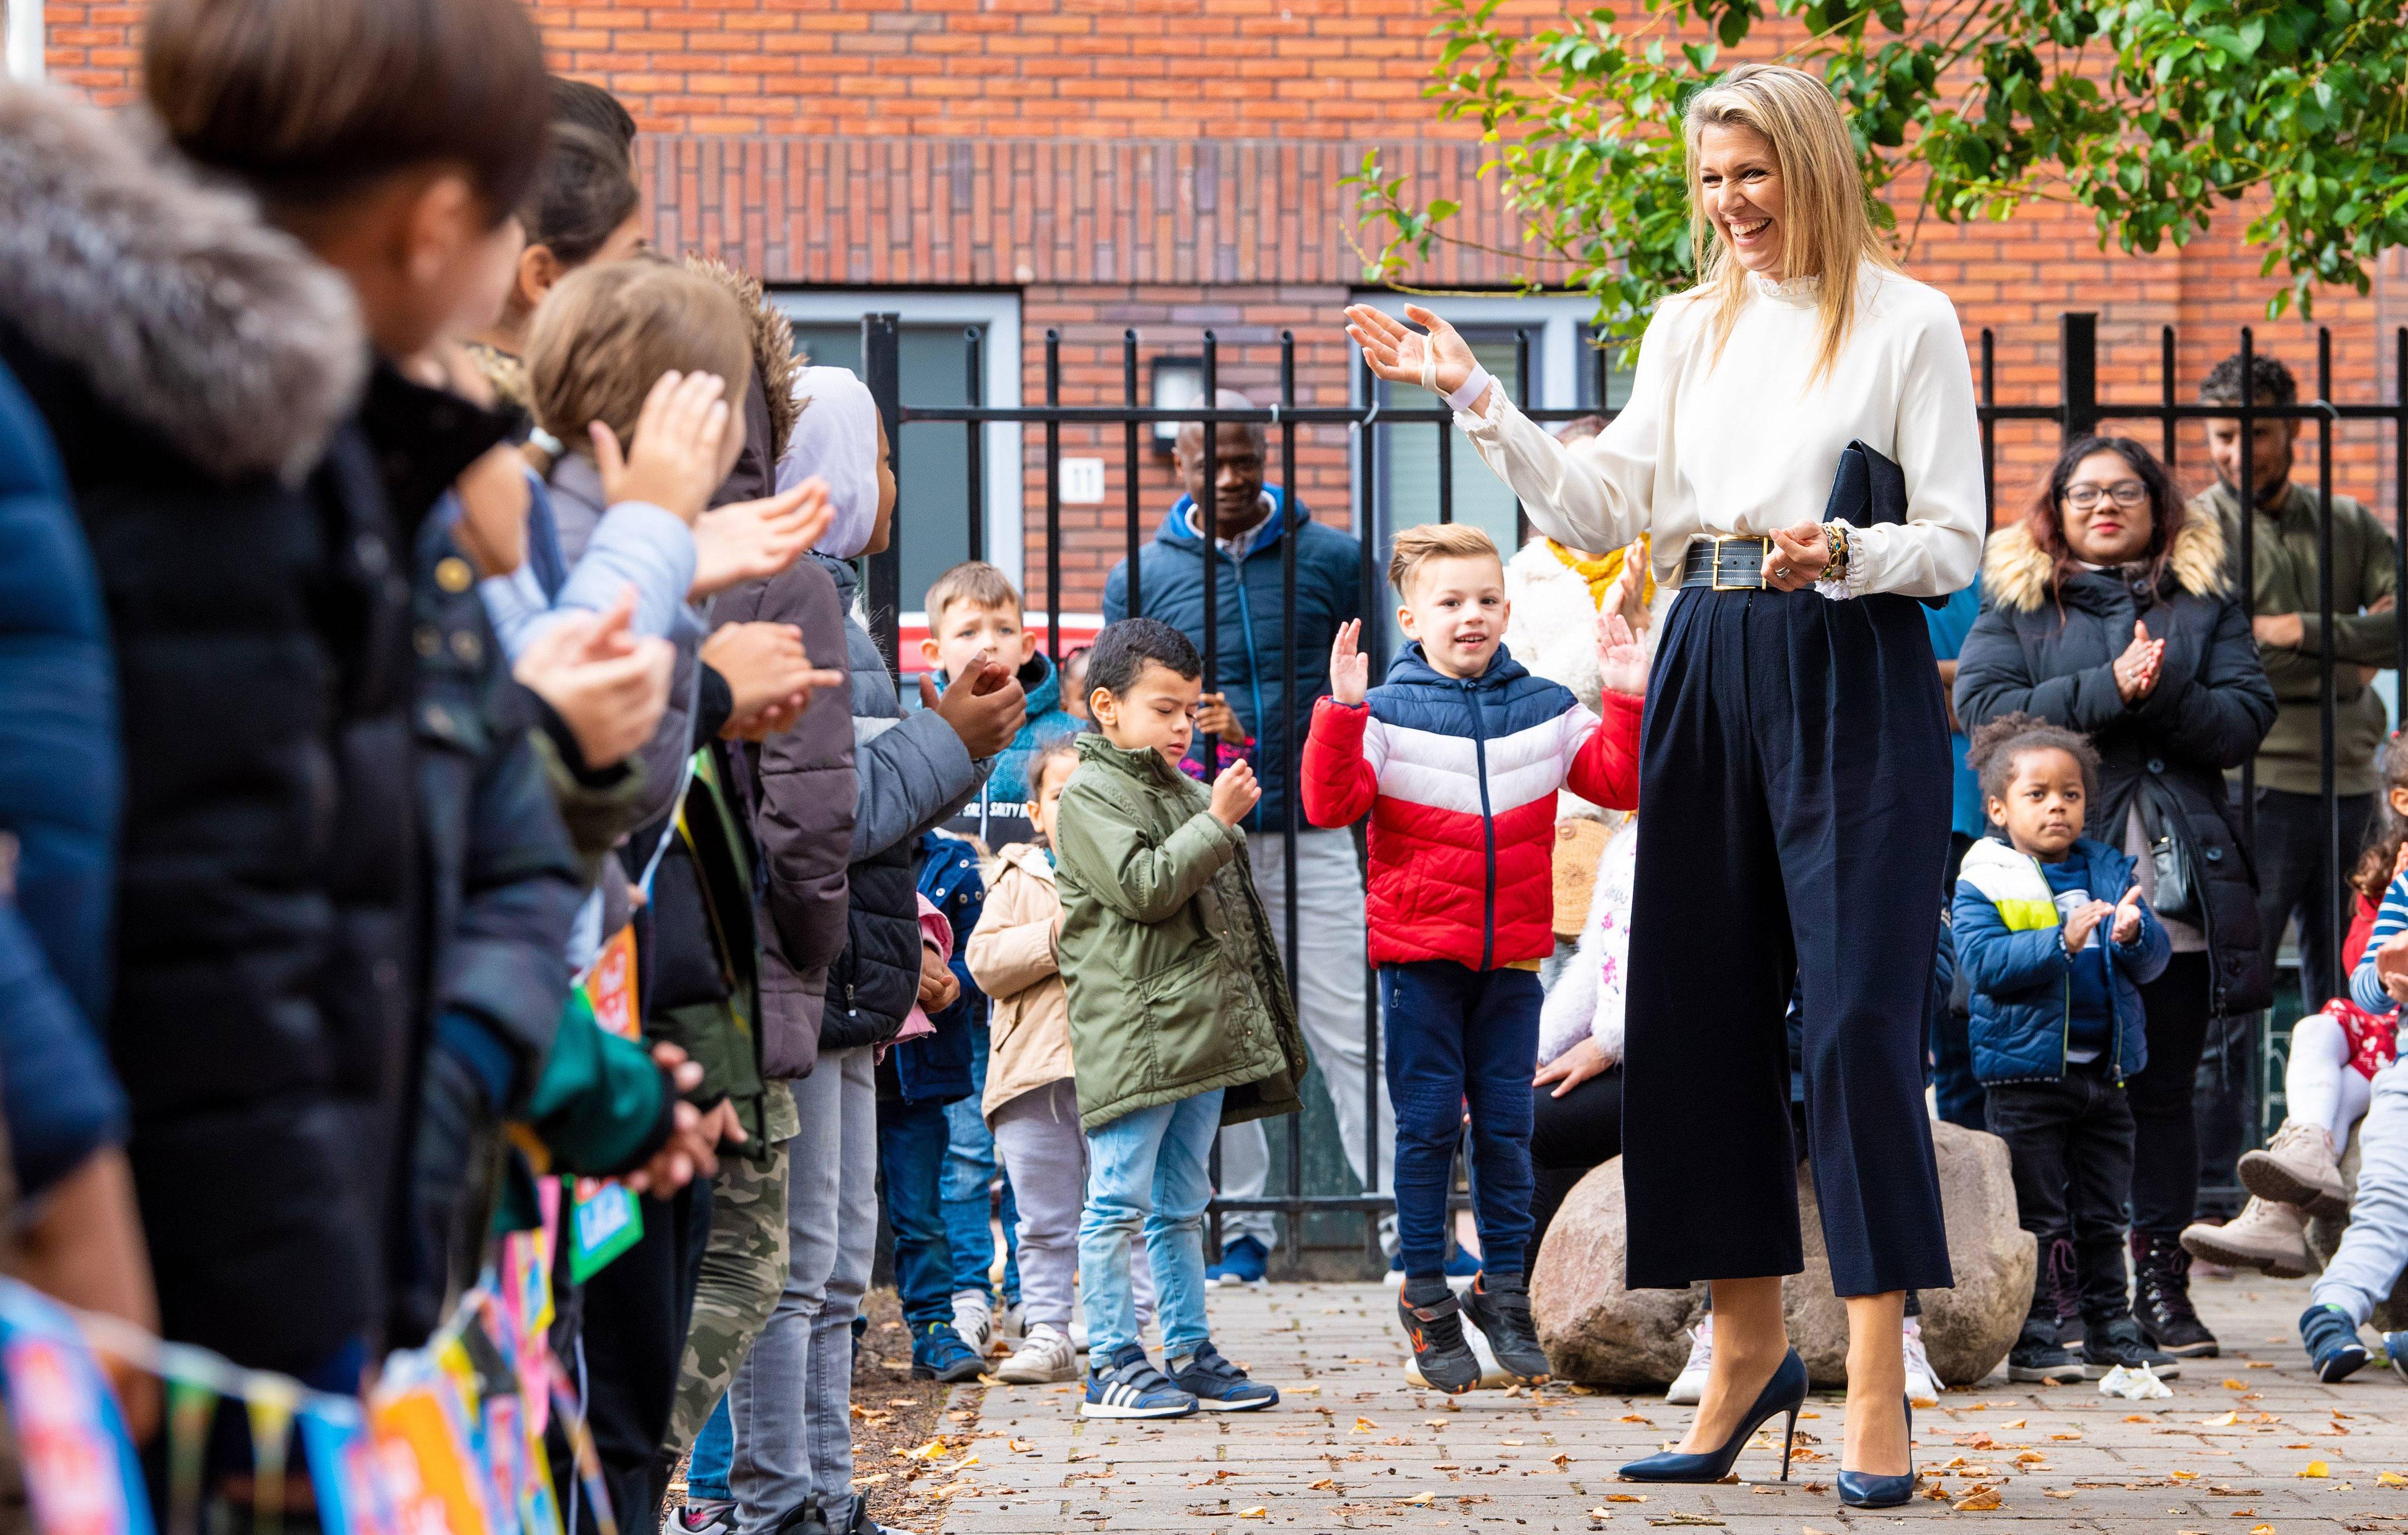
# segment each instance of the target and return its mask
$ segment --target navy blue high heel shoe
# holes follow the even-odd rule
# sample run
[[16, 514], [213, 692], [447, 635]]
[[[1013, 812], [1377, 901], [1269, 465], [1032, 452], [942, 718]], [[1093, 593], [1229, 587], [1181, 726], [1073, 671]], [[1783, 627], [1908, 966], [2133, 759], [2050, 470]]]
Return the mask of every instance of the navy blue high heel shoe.
[[1909, 1465], [1907, 1472], [1901, 1475], [1885, 1475], [1841, 1470], [1837, 1474], [1837, 1487], [1843, 1506], [1871, 1509], [1894, 1507], [1907, 1503], [1914, 1497], [1916, 1481], [1912, 1466], [1912, 1399], [1905, 1403]]
[[1656, 1483], [1709, 1484], [1720, 1482], [1729, 1473], [1734, 1461], [1758, 1428], [1776, 1415], [1786, 1414], [1781, 1480], [1787, 1481], [1797, 1419], [1809, 1390], [1808, 1373], [1798, 1353], [1792, 1347], [1730, 1437], [1715, 1450], [1698, 1454], [1664, 1452], [1626, 1464], [1618, 1471], [1622, 1481]]

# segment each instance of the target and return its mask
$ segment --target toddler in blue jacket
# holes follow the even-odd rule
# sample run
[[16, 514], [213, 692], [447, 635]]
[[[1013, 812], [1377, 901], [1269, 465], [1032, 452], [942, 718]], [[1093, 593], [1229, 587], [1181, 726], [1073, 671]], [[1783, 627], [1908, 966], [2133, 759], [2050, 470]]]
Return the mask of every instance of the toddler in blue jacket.
[[[2132, 857], [2084, 834], [2086, 806], [2098, 793], [2100, 757], [2083, 735], [2016, 713], [1977, 731], [1969, 755], [1994, 833], [1968, 850], [1954, 897], [1952, 926], [1958, 963], [1971, 990], [1970, 1036], [1975, 1074], [1987, 1089], [1986, 1124], [2009, 1147], [2021, 1225], [2037, 1238], [2040, 1262], [2030, 1311], [2009, 1361], [2012, 1380], [2048, 1383], [2102, 1377], [2116, 1366], [2148, 1365], [2161, 1377], [2177, 1373], [2173, 1359], [2145, 1345], [2128, 1304], [2124, 1218], [2133, 1168], [2134, 1118], [2125, 1094], [2125, 1078], [2146, 1064], [2145, 1023], [2139, 988], [2162, 973], [2171, 953], [2170, 938], [2142, 894]], [[2070, 1280], [2078, 1292], [2084, 1343], [2078, 1359], [2059, 1341], [2057, 1298]]]

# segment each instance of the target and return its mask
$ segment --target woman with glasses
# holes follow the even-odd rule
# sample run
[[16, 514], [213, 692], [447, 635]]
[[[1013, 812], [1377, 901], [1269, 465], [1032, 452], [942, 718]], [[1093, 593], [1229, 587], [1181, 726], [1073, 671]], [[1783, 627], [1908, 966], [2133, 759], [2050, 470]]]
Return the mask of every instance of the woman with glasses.
[[[2025, 518], [1990, 539], [1982, 574], [1987, 604], [1961, 649], [1954, 704], [1968, 732], [2014, 711], [2087, 733], [2103, 760], [2099, 801], [2087, 813], [2088, 834], [2135, 855], [2143, 892], [2169, 930], [2174, 953], [2163, 974], [2140, 989], [2146, 1014], [2146, 1066], [2127, 1082], [2135, 1128], [2131, 1240], [2172, 1241], [2192, 1218], [2200, 1162], [2191, 1087], [2210, 1020], [2268, 1006], [2270, 981], [2256, 897], [2223, 775], [2250, 759], [2273, 722], [2276, 705], [2229, 572], [2221, 528], [2213, 512], [2190, 513], [2164, 468], [2145, 448], [2127, 438], [2087, 436], [2067, 444]], [[2166, 1295], [2160, 1301], [2188, 1311], [2187, 1295]], [[2213, 1339], [2185, 1354], [2214, 1354]]]

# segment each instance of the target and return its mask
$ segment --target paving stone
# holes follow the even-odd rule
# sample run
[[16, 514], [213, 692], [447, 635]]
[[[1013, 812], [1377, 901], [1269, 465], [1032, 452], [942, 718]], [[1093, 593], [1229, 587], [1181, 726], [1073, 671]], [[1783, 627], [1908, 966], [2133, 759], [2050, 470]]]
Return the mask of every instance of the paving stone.
[[[2408, 1474], [2408, 1390], [2389, 1372], [2372, 1369], [2335, 1387], [2315, 1381], [2291, 1333], [2307, 1285], [2255, 1279], [2197, 1282], [2194, 1296], [2229, 1357], [2186, 1363], [2171, 1400], [2138, 1404], [2102, 1397], [2090, 1386], [2043, 1388], [2009, 1385], [2001, 1373], [1915, 1413], [1916, 1468], [1951, 1497], [1874, 1515], [1842, 1510], [1831, 1486], [1842, 1425], [1840, 1395], [1819, 1392], [1800, 1417], [1804, 1442], [1790, 1482], [1663, 1489], [1616, 1483], [1614, 1468], [1679, 1436], [1689, 1412], [1647, 1396], [1478, 1392], [1455, 1400], [1405, 1386], [1390, 1294], [1381, 1286], [1287, 1285], [1211, 1295], [1216, 1342], [1284, 1394], [1277, 1409], [1147, 1426], [1079, 1420], [1077, 1392], [1044, 1386], [957, 1389], [953, 1405], [978, 1407], [977, 1466], [957, 1474], [978, 1487], [950, 1499], [942, 1529], [952, 1535], [1030, 1535], [1041, 1531], [1252, 1535], [1264, 1530], [1391, 1529], [1401, 1535], [1656, 1534], [1658, 1529], [1715, 1527], [1738, 1535], [1844, 1535], [1937, 1520], [1955, 1531], [2110, 1532], [2114, 1535], [2245, 1535], [2262, 1523], [2282, 1535], [2338, 1535], [2344, 1530], [2408, 1532], [2408, 1489], [2379, 1485], [2381, 1471]], [[1770, 1478], [1778, 1470], [1777, 1434], [1742, 1455], [1742, 1475]], [[1999, 1510], [1956, 1514], [1949, 1506], [1985, 1485], [1999, 1491]], [[1721, 1526], [1656, 1525], [1679, 1513], [1720, 1520]], [[2321, 1460], [2325, 1477], [2300, 1475]]]

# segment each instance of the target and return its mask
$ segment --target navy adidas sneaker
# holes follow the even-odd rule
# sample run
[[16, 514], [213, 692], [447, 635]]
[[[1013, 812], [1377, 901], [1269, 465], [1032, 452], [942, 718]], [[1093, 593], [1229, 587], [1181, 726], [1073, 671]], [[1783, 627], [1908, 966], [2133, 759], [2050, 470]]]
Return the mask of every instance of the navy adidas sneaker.
[[2338, 1308], [2327, 1304], [2310, 1305], [2298, 1322], [2300, 1336], [2321, 1381], [2330, 1385], [2346, 1378], [2370, 1361], [2370, 1353], [2358, 1337], [2358, 1330], [2352, 1319]]
[[1198, 1409], [1197, 1397], [1175, 1386], [1147, 1359], [1141, 1343], [1130, 1343], [1104, 1361], [1093, 1362], [1080, 1411], [1083, 1418], [1165, 1418], [1193, 1415]]
[[1257, 1410], [1274, 1405], [1280, 1398], [1277, 1389], [1269, 1385], [1252, 1381], [1240, 1368], [1226, 1358], [1208, 1340], [1182, 1364], [1176, 1364], [1168, 1375], [1172, 1385], [1195, 1397], [1198, 1407], [1205, 1411], [1238, 1412]]

